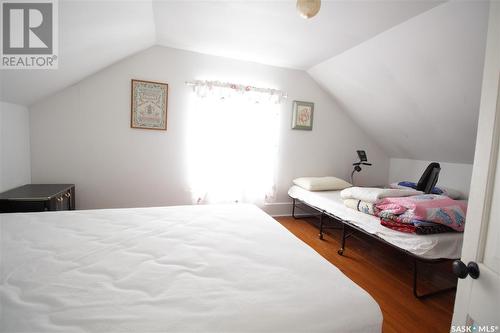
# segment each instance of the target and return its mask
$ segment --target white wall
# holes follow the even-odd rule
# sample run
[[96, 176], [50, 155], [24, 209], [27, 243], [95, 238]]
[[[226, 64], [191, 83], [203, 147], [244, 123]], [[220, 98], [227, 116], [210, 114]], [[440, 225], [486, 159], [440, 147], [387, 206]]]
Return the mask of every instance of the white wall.
[[441, 171], [439, 175], [438, 185], [440, 185], [458, 190], [468, 197], [471, 179], [472, 169], [473, 165], [471, 164], [449, 163], [437, 161], [428, 161], [392, 158], [391, 157], [390, 161], [389, 182], [412, 181], [416, 182], [419, 180], [425, 169], [431, 162], [439, 162], [441, 167]]
[[488, 1], [448, 1], [438, 6], [414, 17], [343, 53], [312, 68], [308, 71], [321, 85], [327, 89], [349, 115], [393, 157], [423, 160], [440, 160], [457, 163], [473, 163], [486, 39], [488, 12]]
[[[187, 181], [186, 154], [187, 113], [193, 94], [184, 81], [196, 79], [213, 79], [281, 89], [289, 93], [289, 101], [281, 107], [280, 147], [276, 205], [265, 206], [269, 212], [277, 214], [289, 213], [287, 191], [294, 177], [313, 175], [335, 175], [348, 179], [353, 162], [356, 158], [355, 149], [365, 149], [374, 166], [363, 171], [359, 178], [360, 183], [373, 184], [385, 183], [388, 177], [389, 161], [387, 156], [334, 102], [305, 72], [262, 65], [161, 47], [153, 47], [103, 70], [31, 107], [31, 129], [32, 175], [34, 182], [53, 182], [76, 183], [77, 207], [81, 209], [94, 208], [187, 204], [192, 203]], [[164, 82], [169, 83], [168, 131], [130, 129], [130, 82], [132, 78]], [[315, 102], [314, 131], [290, 130], [292, 100], [302, 100]]]
[[0, 102], [0, 192], [31, 182], [30, 157], [29, 111], [26, 107], [14, 104]]

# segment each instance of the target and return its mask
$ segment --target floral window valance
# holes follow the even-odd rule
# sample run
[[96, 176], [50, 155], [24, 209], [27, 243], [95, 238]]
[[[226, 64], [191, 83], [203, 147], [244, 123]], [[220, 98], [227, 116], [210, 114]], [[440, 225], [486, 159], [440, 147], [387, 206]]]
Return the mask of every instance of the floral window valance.
[[204, 98], [209, 97], [221, 99], [230, 98], [234, 96], [243, 96], [256, 103], [265, 102], [271, 102], [277, 104], [285, 103], [287, 96], [286, 92], [277, 89], [254, 87], [254, 86], [232, 83], [216, 81], [207, 81], [198, 80], [194, 81], [186, 82], [186, 85], [191, 87], [198, 97]]

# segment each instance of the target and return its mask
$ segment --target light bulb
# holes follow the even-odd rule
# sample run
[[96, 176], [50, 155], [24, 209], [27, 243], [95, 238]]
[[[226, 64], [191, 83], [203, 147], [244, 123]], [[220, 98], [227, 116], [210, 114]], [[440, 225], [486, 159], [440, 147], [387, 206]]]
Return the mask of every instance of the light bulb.
[[319, 11], [321, 6], [321, 0], [297, 0], [297, 2], [296, 6], [299, 13], [302, 17], [307, 19], [311, 18], [316, 15]]

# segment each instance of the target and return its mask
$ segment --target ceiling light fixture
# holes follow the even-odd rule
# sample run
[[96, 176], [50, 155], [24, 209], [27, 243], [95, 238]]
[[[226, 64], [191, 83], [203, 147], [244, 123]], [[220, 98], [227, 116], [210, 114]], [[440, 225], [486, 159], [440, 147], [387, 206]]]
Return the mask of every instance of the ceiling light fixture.
[[297, 2], [296, 6], [299, 13], [301, 17], [308, 19], [313, 17], [314, 16], [319, 12], [321, 5], [321, 0], [297, 0]]

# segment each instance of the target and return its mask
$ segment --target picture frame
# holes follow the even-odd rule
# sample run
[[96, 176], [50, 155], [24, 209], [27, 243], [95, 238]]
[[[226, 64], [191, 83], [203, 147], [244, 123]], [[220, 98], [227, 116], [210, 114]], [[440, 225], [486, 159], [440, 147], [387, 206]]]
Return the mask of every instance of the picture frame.
[[314, 107], [314, 103], [310, 102], [298, 101], [293, 101], [292, 118], [292, 129], [303, 130], [312, 130], [313, 124]]
[[131, 81], [131, 128], [159, 130], [166, 130], [167, 128], [168, 91], [168, 84], [166, 83], [133, 79]]

